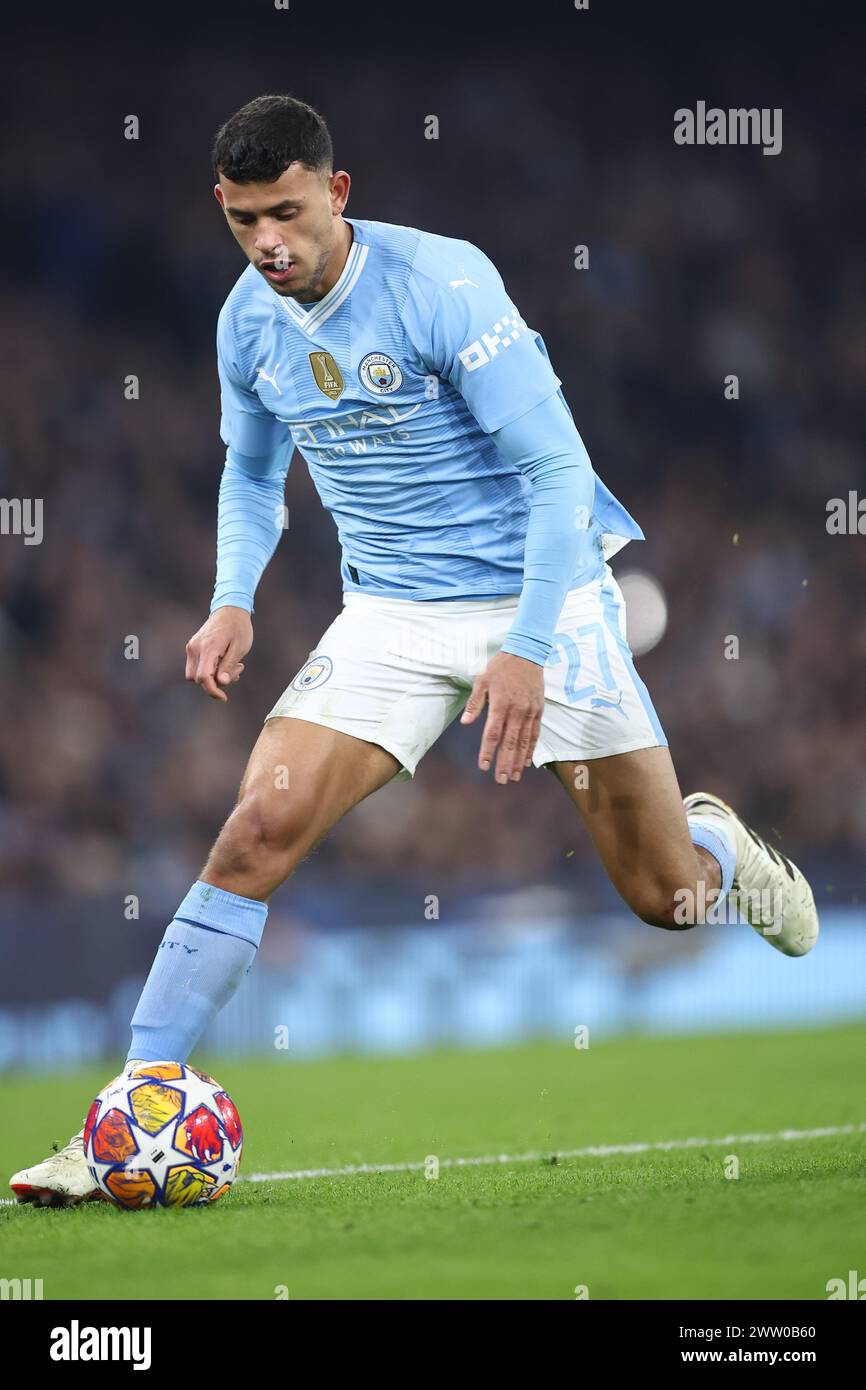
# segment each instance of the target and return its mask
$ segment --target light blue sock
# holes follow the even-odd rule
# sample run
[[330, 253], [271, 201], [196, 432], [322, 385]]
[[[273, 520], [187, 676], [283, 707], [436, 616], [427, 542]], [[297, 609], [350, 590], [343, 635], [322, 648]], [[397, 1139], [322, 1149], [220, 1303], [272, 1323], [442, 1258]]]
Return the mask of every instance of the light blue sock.
[[717, 901], [710, 910], [713, 914], [721, 905], [732, 886], [736, 863], [736, 853], [731, 841], [721, 826], [715, 820], [711, 826], [698, 816], [693, 817], [689, 816], [687, 820], [691, 839], [694, 844], [707, 850], [719, 863], [721, 878], [721, 891]]
[[267, 904], [235, 894], [199, 880], [190, 889], [165, 932], [132, 1019], [132, 1040], [127, 1060], [186, 1060], [208, 1023], [233, 995], [253, 963], [264, 929], [268, 911]]

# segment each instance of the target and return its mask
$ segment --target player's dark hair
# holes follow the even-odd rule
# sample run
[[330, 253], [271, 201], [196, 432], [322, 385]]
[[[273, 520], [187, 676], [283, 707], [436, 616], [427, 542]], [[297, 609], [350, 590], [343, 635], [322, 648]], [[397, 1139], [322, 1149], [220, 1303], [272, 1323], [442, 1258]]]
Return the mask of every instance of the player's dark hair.
[[287, 95], [264, 95], [253, 99], [228, 118], [215, 135], [212, 156], [215, 179], [222, 173], [233, 183], [275, 182], [291, 163], [297, 162], [314, 171], [331, 173], [333, 160], [332, 142], [325, 120], [311, 106]]

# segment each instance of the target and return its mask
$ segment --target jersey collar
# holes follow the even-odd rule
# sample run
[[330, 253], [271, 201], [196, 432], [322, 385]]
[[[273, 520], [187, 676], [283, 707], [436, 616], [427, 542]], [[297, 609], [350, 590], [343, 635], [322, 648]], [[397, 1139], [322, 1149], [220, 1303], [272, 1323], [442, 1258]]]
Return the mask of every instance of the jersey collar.
[[311, 337], [343, 303], [356, 284], [363, 270], [369, 251], [369, 245], [359, 240], [357, 224], [351, 219], [344, 219], [350, 222], [353, 228], [353, 240], [343, 269], [336, 283], [321, 301], [308, 310], [303, 309], [296, 301], [287, 296], [279, 296], [279, 301], [294, 323]]

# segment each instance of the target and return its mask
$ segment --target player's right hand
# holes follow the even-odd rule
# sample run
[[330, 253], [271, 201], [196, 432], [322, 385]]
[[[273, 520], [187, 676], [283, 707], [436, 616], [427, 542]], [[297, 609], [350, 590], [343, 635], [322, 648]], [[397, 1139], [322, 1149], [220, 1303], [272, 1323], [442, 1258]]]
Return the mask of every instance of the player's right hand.
[[225, 606], [215, 610], [203, 625], [190, 639], [186, 645], [186, 679], [199, 685], [210, 697], [226, 703], [229, 696], [222, 687], [237, 681], [244, 669], [243, 658], [252, 646], [253, 630], [250, 615], [246, 610], [233, 606]]

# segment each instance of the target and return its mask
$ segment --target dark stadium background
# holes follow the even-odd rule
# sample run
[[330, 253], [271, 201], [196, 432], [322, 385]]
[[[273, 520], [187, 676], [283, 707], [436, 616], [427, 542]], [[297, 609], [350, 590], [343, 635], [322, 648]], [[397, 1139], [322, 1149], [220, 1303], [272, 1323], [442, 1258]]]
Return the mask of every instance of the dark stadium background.
[[[337, 165], [354, 175], [348, 215], [412, 225], [477, 242], [497, 264], [525, 319], [542, 333], [598, 473], [638, 519], [647, 536], [613, 561], [618, 577], [637, 567], [659, 580], [670, 610], [665, 638], [639, 662], [668, 736], [683, 791], [712, 788], [787, 849], [813, 877], [820, 908], [845, 907], [857, 939], [866, 839], [866, 538], [827, 535], [827, 500], [866, 487], [866, 209], [862, 133], [862, 24], [821, 6], [571, 5], [364, 8], [292, 2], [290, 11], [239, 3], [18, 12], [2, 59], [3, 215], [0, 225], [0, 496], [44, 498], [44, 543], [0, 536], [0, 1059], [19, 1057], [11, 1040], [48, 1005], [119, 998], [104, 1037], [114, 1047], [157, 941], [229, 810], [261, 720], [339, 608], [337, 536], [296, 454], [287, 483], [291, 524], [258, 590], [254, 649], [226, 708], [183, 682], [184, 643], [206, 617], [213, 583], [216, 497], [222, 463], [214, 350], [215, 315], [244, 264], [212, 199], [208, 149], [216, 125], [253, 94], [286, 90], [316, 105], [330, 122]], [[423, 762], [414, 784], [391, 788], [357, 809], [274, 898], [262, 966], [291, 973], [319, 934], [365, 930], [387, 952], [387, 929], [443, 934], [553, 918], [590, 942], [610, 930], [625, 973], [700, 949], [629, 920], [597, 866], [587, 837], [548, 774], [533, 771], [517, 788], [497, 788], [474, 767], [478, 732], [453, 728]], [[711, 105], [783, 107], [783, 150], [677, 147], [672, 112], [702, 99]], [[723, 399], [726, 373], [739, 374], [740, 401]], [[590, 246], [590, 269], [572, 269], [575, 244]], [[140, 401], [123, 399], [127, 374], [140, 377]], [[740, 660], [723, 659], [726, 635], [739, 635]], [[440, 117], [439, 141], [424, 139], [424, 116]], [[127, 114], [140, 117], [140, 139], [122, 138]], [[140, 637], [140, 660], [124, 660], [126, 635]], [[424, 919], [427, 895], [440, 896], [439, 922]], [[127, 895], [140, 897], [140, 919], [123, 916]]]

